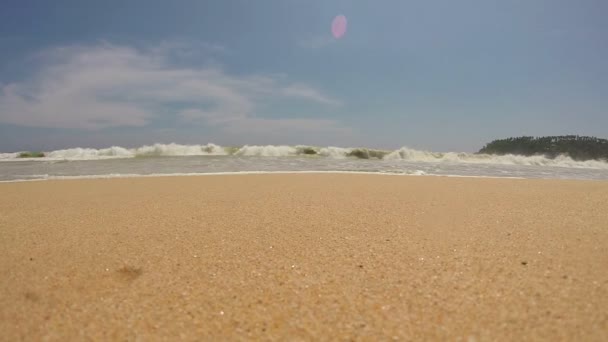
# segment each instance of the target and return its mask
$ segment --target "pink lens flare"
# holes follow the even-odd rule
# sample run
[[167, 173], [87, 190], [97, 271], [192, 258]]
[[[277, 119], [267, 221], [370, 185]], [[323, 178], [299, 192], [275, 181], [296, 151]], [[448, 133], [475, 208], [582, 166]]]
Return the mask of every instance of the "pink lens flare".
[[347, 29], [347, 20], [345, 16], [343, 15], [338, 15], [333, 19], [331, 28], [333, 37], [339, 40], [346, 33]]

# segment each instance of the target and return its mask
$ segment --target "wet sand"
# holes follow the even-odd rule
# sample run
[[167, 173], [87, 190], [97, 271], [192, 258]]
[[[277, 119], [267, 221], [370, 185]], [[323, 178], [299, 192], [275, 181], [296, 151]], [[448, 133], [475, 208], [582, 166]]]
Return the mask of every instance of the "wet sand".
[[29, 340], [124, 340], [149, 339], [227, 340], [261, 339], [268, 340], [423, 340], [486, 341], [545, 340], [608, 341], [608, 182], [455, 178], [330, 174], [277, 174], [47, 181], [0, 184], [0, 339], [6, 341]]

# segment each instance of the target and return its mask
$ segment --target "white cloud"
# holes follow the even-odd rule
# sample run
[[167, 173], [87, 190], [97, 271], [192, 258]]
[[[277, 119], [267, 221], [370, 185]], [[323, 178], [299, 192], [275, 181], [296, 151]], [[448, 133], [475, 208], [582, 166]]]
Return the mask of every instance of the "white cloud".
[[278, 100], [300, 99], [323, 106], [341, 105], [339, 101], [308, 85], [297, 83], [288, 84], [285, 77], [270, 75], [232, 76], [215, 67], [187, 67], [174, 65], [169, 58], [173, 47], [182, 45], [162, 44], [154, 49], [142, 50], [104, 43], [96, 46], [65, 47], [46, 51], [38, 57], [45, 62], [28, 80], [0, 85], [0, 122], [24, 126], [88, 129], [123, 126], [137, 127], [149, 124], [154, 119], [174, 110], [181, 121], [217, 126], [229, 131], [239, 131], [249, 127], [253, 129], [344, 130], [336, 121], [304, 118], [290, 119], [267, 119], [256, 116], [256, 104], [267, 99]]

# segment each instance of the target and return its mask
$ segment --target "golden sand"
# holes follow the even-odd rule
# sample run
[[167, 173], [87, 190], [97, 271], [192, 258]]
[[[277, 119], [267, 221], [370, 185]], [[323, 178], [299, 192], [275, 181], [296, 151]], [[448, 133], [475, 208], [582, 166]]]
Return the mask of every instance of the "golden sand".
[[324, 174], [291, 174], [47, 181], [0, 184], [0, 340], [125, 340], [183, 339], [195, 340], [294, 339], [311, 340], [399, 340], [506, 341], [537, 340], [608, 341], [608, 182], [490, 179]]

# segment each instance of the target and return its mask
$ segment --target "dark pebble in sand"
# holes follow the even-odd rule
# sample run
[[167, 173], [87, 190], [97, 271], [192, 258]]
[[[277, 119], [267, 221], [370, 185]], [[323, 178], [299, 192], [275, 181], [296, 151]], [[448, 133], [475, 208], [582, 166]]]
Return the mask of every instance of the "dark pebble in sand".
[[521, 264], [525, 266], [525, 264], [526, 266], [528, 262], [526, 261], [522, 261]]

